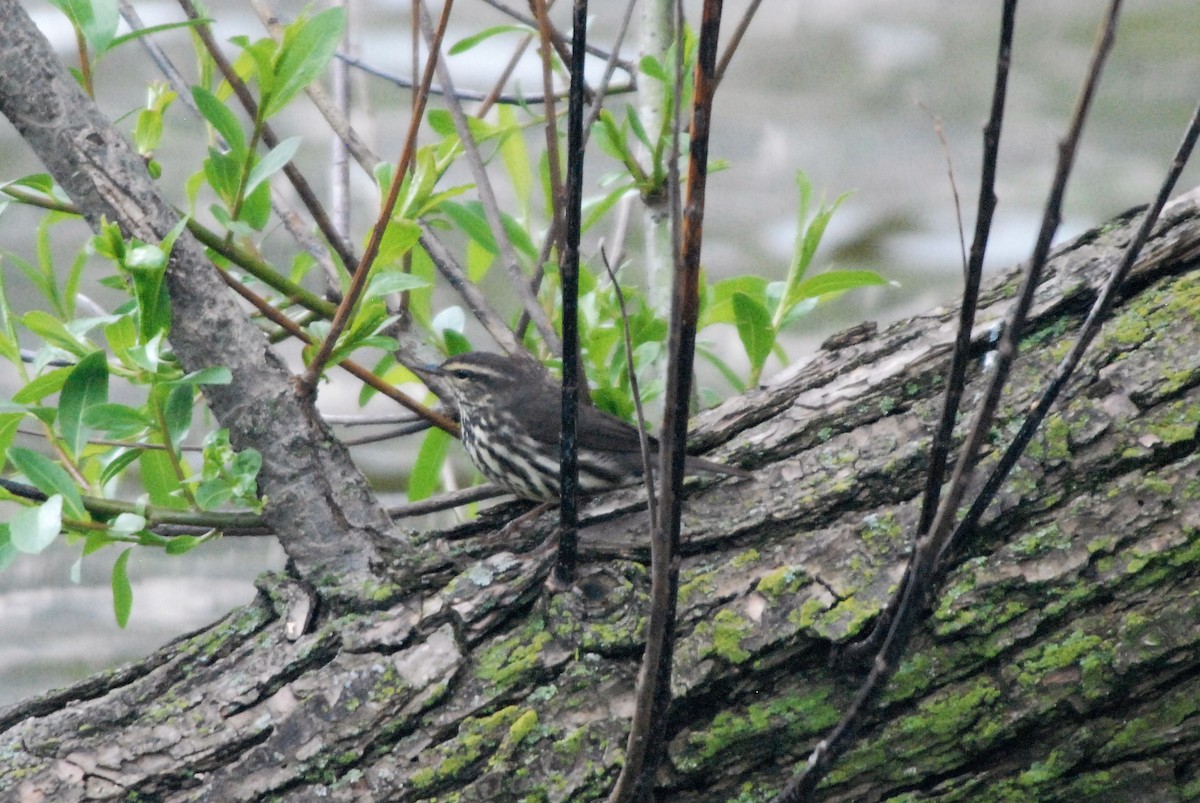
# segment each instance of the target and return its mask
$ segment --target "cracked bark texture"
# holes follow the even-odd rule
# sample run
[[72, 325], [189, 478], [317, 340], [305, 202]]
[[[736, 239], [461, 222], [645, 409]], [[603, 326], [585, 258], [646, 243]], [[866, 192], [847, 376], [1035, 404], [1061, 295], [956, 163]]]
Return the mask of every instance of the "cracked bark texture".
[[[356, 471], [290, 394], [286, 374], [260, 340], [252, 339], [193, 243], [175, 255], [171, 288], [181, 322], [172, 341], [187, 365], [229, 364], [236, 384], [209, 394], [217, 418], [266, 455], [274, 519], [300, 577], [265, 576], [258, 601], [136, 663], [0, 711], [0, 799], [22, 801], [433, 801], [602, 801], [619, 768], [646, 612], [646, 529], [636, 490], [608, 495], [585, 509], [584, 572], [575, 594], [544, 594], [547, 558], [521, 552], [548, 534], [549, 517], [503, 548], [484, 539], [499, 517], [411, 540], [377, 537], [388, 529]], [[1173, 203], [1081, 371], [951, 575], [858, 746], [828, 779], [823, 795], [829, 800], [1179, 800], [1200, 798], [1200, 492], [1196, 451], [1200, 404], [1200, 209], [1194, 196]], [[827, 668], [829, 651], [861, 634], [902, 572], [953, 334], [954, 310], [939, 309], [819, 356], [769, 385], [703, 416], [702, 443], [756, 471], [754, 482], [707, 479], [693, 485], [686, 510], [672, 738], [656, 794], [663, 801], [767, 800], [854, 695], [854, 681]], [[105, 213], [144, 239], [158, 239], [171, 220], [132, 157], [23, 24], [19, 5], [0, 0], [0, 103], [92, 220]], [[1047, 273], [993, 444], [1001, 446], [1061, 355], [1132, 228], [1126, 216], [1061, 247]], [[1007, 309], [1018, 282], [1011, 271], [992, 280], [981, 308], [977, 344]], [[312, 629], [292, 641], [286, 636], [290, 612], [312, 582], [321, 594]], [[980, 380], [977, 366], [966, 398], [968, 413]]]
[[[181, 363], [189, 371], [222, 364], [230, 369], [234, 380], [228, 385], [207, 385], [203, 393], [211, 409], [238, 449], [254, 447], [264, 455], [259, 489], [272, 502], [264, 513], [292, 559], [311, 581], [353, 597], [355, 587], [370, 582], [372, 565], [379, 561], [375, 542], [398, 538], [360, 472], [308, 403], [296, 396], [287, 367], [231, 296], [198, 242], [185, 230], [173, 248], [167, 278], [173, 314], [170, 342]], [[156, 188], [139, 156], [81, 89], [16, 0], [0, 0], [0, 108], [94, 227], [103, 218], [119, 224], [125, 236], [156, 244], [178, 223], [179, 216]]]
[[[498, 518], [420, 539], [421, 549], [452, 555], [456, 570], [427, 576], [396, 605], [374, 612], [323, 610], [312, 632], [288, 642], [282, 617], [292, 579], [265, 576], [259, 601], [131, 666], [0, 713], [0, 798], [19, 800], [302, 801], [603, 800], [620, 764], [646, 610], [646, 530], [636, 490], [610, 494], [586, 508], [585, 571], [576, 592], [551, 596], [541, 591], [547, 558], [502, 550], [484, 540]], [[824, 799], [1184, 800], [1200, 796], [1200, 494], [1196, 448], [1200, 406], [1200, 210], [1195, 193], [1172, 204], [1091, 354], [945, 585], [860, 743], [827, 780]], [[881, 608], [908, 555], [927, 445], [949, 355], [954, 311], [941, 308], [818, 358], [777, 382], [703, 416], [705, 438], [727, 457], [757, 468], [755, 481], [709, 480], [693, 486], [687, 507], [669, 763], [659, 773], [658, 798], [671, 801], [765, 801], [852, 697], [855, 685], [826, 666], [830, 650], [855, 638]], [[1127, 215], [1056, 250], [995, 435], [999, 445], [1058, 360], [1132, 228]], [[978, 344], [1007, 308], [1017, 279], [1010, 271], [992, 280], [981, 311]], [[549, 532], [551, 517], [529, 532], [527, 547]], [[980, 384], [975, 368], [967, 407]]]

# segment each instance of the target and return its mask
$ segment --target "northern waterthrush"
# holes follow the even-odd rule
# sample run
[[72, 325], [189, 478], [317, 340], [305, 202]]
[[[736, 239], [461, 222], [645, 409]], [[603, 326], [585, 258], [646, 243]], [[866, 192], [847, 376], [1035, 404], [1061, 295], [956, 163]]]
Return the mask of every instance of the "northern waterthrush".
[[[560, 493], [559, 445], [561, 425], [561, 388], [536, 364], [490, 353], [472, 352], [452, 357], [435, 368], [420, 369], [419, 373], [441, 378], [459, 407], [462, 444], [475, 466], [490, 480], [522, 498], [546, 502], [558, 500]], [[639, 434], [632, 425], [589, 404], [580, 404], [577, 421], [577, 453], [580, 490], [589, 493], [631, 484], [644, 475]], [[700, 470], [745, 477], [751, 476], [746, 471], [688, 455], [684, 466], [689, 473]], [[651, 436], [648, 441], [652, 456], [658, 456], [658, 442]]]

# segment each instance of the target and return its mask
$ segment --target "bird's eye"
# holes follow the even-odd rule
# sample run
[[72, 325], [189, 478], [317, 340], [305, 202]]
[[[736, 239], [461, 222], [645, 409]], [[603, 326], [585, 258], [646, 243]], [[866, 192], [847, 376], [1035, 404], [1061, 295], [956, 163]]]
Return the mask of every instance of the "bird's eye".
[[456, 378], [464, 380], [470, 378], [470, 372], [465, 369], [458, 369], [452, 372]]

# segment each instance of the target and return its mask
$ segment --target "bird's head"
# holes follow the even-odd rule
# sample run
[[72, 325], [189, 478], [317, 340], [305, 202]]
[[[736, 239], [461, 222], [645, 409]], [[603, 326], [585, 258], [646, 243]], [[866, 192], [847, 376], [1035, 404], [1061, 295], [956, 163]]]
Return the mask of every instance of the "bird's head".
[[459, 405], [481, 406], [490, 403], [497, 397], [502, 397], [510, 403], [518, 403], [522, 394], [532, 391], [537, 383], [546, 381], [539, 367], [530, 360], [515, 359], [503, 355], [484, 352], [468, 352], [451, 357], [436, 367], [417, 369], [418, 374], [439, 378], [454, 396]]

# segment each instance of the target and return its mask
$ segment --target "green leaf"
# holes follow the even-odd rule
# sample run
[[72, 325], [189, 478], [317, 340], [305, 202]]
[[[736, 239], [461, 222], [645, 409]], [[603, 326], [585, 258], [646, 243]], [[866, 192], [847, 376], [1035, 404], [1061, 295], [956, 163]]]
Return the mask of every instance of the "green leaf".
[[287, 27], [282, 49], [276, 62], [275, 73], [276, 84], [265, 99], [260, 113], [263, 120], [267, 120], [283, 109], [295, 96], [319, 76], [335, 53], [345, 28], [345, 11], [339, 8], [330, 8], [310, 18], [301, 18]]
[[763, 305], [745, 293], [737, 292], [732, 295], [732, 303], [738, 333], [754, 371], [758, 371], [764, 365], [774, 343], [775, 333], [771, 326], [771, 317]]
[[199, 545], [202, 541], [201, 537], [186, 535], [171, 537], [168, 541], [164, 548], [166, 553], [172, 555], [182, 555]]
[[264, 181], [284, 167], [294, 156], [301, 142], [301, 138], [297, 136], [289, 138], [281, 142], [260, 160], [250, 171], [244, 192], [248, 195]]
[[453, 356], [466, 353], [472, 350], [471, 344], [463, 334], [452, 329], [442, 329], [442, 335], [449, 355]]
[[889, 285], [889, 281], [875, 271], [867, 270], [831, 270], [805, 279], [794, 286], [785, 303], [787, 308], [800, 301], [869, 286]]
[[640, 72], [650, 77], [665, 83], [670, 80], [669, 76], [658, 59], [650, 55], [646, 55], [641, 58], [638, 65]]
[[47, 396], [60, 391], [73, 370], [73, 367], [64, 367], [52, 370], [35, 378], [13, 395], [12, 402], [19, 404], [29, 404], [40, 400]]
[[123, 472], [128, 466], [137, 460], [141, 453], [141, 449], [121, 448], [115, 451], [108, 460], [101, 472], [98, 483], [102, 487]]
[[138, 460], [142, 484], [149, 497], [152, 504], [177, 509], [186, 509], [186, 502], [175, 492], [180, 489], [180, 483], [168, 456], [164, 450], [145, 450], [140, 453]]
[[209, 122], [220, 137], [231, 151], [234, 163], [238, 163], [246, 158], [246, 141], [243, 129], [235, 114], [210, 91], [200, 86], [191, 86], [192, 98], [205, 120]]
[[124, 359], [125, 352], [137, 344], [137, 332], [136, 325], [132, 317], [128, 315], [123, 315], [112, 323], [104, 327], [105, 338], [111, 348], [118, 358]]
[[29, 554], [38, 554], [48, 547], [61, 532], [63, 497], [57, 494], [50, 497], [44, 502], [34, 507], [24, 507], [12, 516], [8, 524], [11, 543], [16, 550]]
[[172, 387], [167, 397], [163, 412], [171, 444], [178, 447], [186, 436], [192, 422], [193, 406], [195, 390], [192, 385], [177, 385]]
[[89, 430], [83, 420], [88, 408], [107, 402], [109, 373], [106, 354], [102, 351], [95, 351], [77, 363], [64, 384], [59, 402], [58, 425], [69, 454], [77, 459], [87, 441]]
[[132, 535], [144, 529], [147, 523], [145, 517], [134, 513], [125, 512], [118, 515], [114, 520], [109, 523], [108, 532], [119, 535]]
[[149, 26], [118, 36], [113, 39], [108, 49], [112, 50], [130, 41], [164, 32], [181, 28], [195, 27], [203, 25], [211, 25], [214, 21], [210, 18], [200, 18], [193, 20], [188, 20]]
[[24, 475], [32, 485], [48, 496], [61, 495], [68, 514], [73, 519], [88, 520], [79, 490], [68, 474], [63, 468], [40, 453], [21, 447], [12, 447], [7, 454], [8, 459], [20, 473]]
[[518, 124], [515, 113], [510, 105], [499, 105], [497, 109], [497, 118], [501, 126], [510, 131], [502, 140], [499, 151], [504, 166], [512, 185], [522, 219], [528, 218], [533, 189], [534, 179], [526, 141]]
[[441, 210], [460, 229], [473, 241], [477, 243], [492, 255], [498, 255], [499, 249], [493, 236], [483, 213], [481, 204], [475, 203], [462, 204], [446, 201], [441, 206]]
[[11, 543], [11, 535], [10, 526], [6, 523], [0, 523], [0, 571], [6, 569], [16, 558], [19, 552]]
[[513, 32], [524, 33], [537, 33], [527, 26], [519, 25], [497, 25], [460, 40], [450, 47], [448, 51], [448, 55], [456, 55], [467, 51], [481, 42], [500, 34]]
[[20, 412], [6, 413], [0, 414], [0, 454], [5, 454], [8, 450], [12, 443], [18, 430], [19, 425], [24, 418], [24, 413]]
[[409, 479], [408, 496], [410, 501], [417, 501], [430, 497], [440, 486], [440, 475], [452, 437], [442, 430], [434, 428], [428, 431], [421, 445]]
[[169, 332], [171, 321], [171, 307], [168, 291], [164, 280], [168, 257], [166, 251], [158, 245], [138, 244], [129, 250], [120, 263], [131, 279], [134, 287], [134, 294], [137, 304], [140, 341], [146, 343], [162, 333]]
[[706, 303], [698, 321], [698, 329], [702, 329], [710, 325], [720, 323], [734, 323], [736, 319], [732, 298], [735, 294], [740, 293], [748, 296], [761, 304], [765, 304], [767, 280], [762, 277], [745, 275], [723, 280], [710, 286], [708, 291]]
[[375, 265], [390, 266], [399, 263], [404, 256], [412, 250], [419, 241], [422, 233], [420, 225], [411, 220], [405, 219], [393, 219], [386, 228], [380, 246]]
[[[270, 201], [270, 186], [266, 183], [261, 183], [251, 192], [244, 195], [242, 204], [237, 220], [248, 226], [254, 231], [262, 231], [269, 221], [271, 212]], [[229, 225], [230, 230], [236, 233], [239, 228], [235, 225]]]
[[628, 103], [626, 107], [627, 115], [627, 119], [631, 130], [639, 141], [648, 149], [652, 151], [655, 150], [650, 139], [645, 130], [639, 115], [635, 107]]
[[393, 293], [403, 292], [429, 286], [429, 281], [412, 274], [397, 270], [389, 270], [372, 276], [364, 293], [365, 299], [378, 298]]
[[204, 163], [204, 175], [212, 189], [225, 204], [232, 205], [236, 197], [241, 171], [241, 161], [235, 154], [224, 154], [210, 147], [208, 157]]
[[718, 371], [736, 392], [741, 393], [746, 390], [745, 385], [737, 374], [735, 370], [709, 348], [697, 344], [697, 353], [718, 370]]
[[127, 575], [127, 566], [132, 547], [127, 547], [118, 557], [113, 566], [111, 582], [113, 597], [113, 609], [118, 626], [124, 630], [129, 618], [133, 602], [133, 595], [132, 588]]
[[115, 35], [118, 25], [117, 3], [113, 0], [50, 0], [53, 4], [69, 17], [72, 23], [82, 31], [89, 46], [96, 55], [104, 53], [109, 47]]
[[232, 377], [230, 370], [224, 366], [213, 366], [189, 373], [178, 379], [173, 380], [166, 384], [173, 385], [227, 385], [231, 383]]
[[232, 492], [227, 483], [219, 479], [201, 481], [193, 493], [195, 500], [200, 509], [206, 511], [218, 509], [232, 499]]
[[88, 408], [83, 417], [83, 424], [91, 429], [106, 433], [111, 438], [132, 438], [141, 435], [152, 426], [150, 419], [141, 411], [125, 405], [96, 405]]
[[42, 310], [31, 310], [21, 317], [21, 321], [24, 326], [47, 343], [62, 349], [74, 355], [82, 358], [93, 351], [94, 347], [74, 336], [61, 321]]
[[457, 136], [452, 117], [448, 111], [444, 109], [432, 109], [427, 112], [426, 119], [431, 129], [437, 134], [443, 137], [448, 137]]

